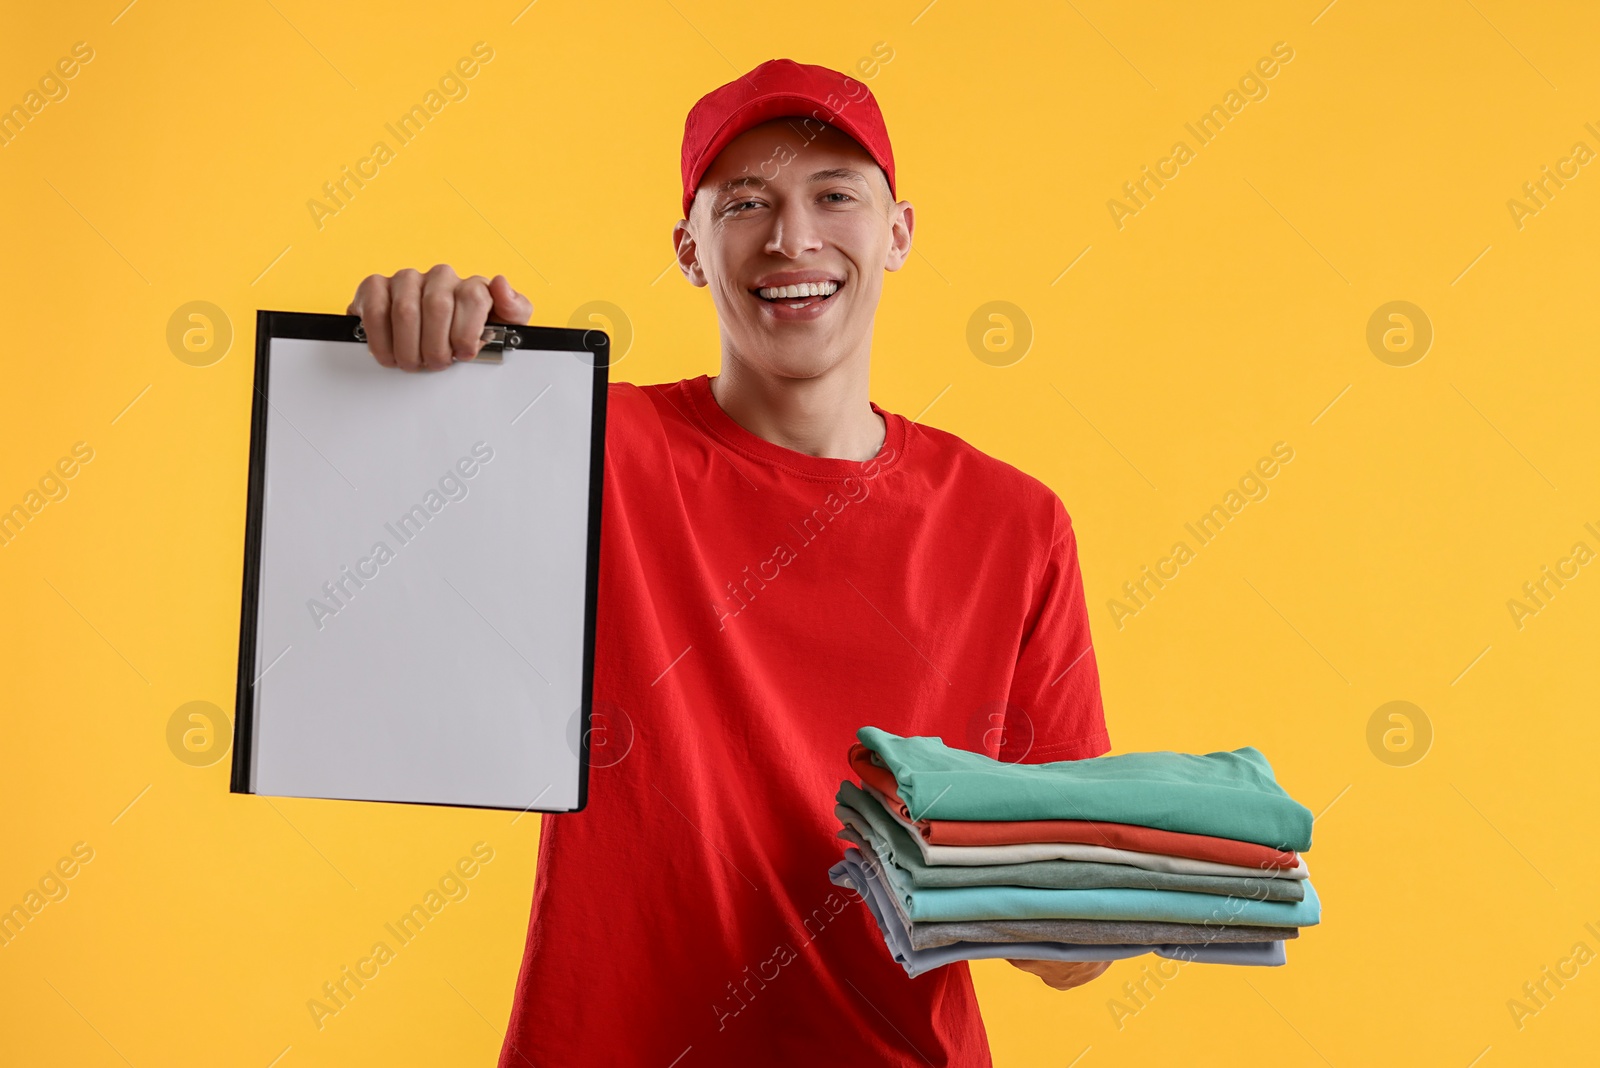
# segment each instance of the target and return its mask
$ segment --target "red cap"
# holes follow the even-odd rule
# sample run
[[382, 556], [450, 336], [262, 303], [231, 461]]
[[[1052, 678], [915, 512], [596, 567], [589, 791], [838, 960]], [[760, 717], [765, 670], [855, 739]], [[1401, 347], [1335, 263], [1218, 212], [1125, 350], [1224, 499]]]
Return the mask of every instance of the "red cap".
[[877, 102], [865, 84], [829, 68], [775, 58], [705, 95], [693, 106], [686, 119], [682, 146], [683, 216], [687, 219], [700, 179], [722, 149], [743, 132], [769, 120], [791, 116], [814, 119], [832, 125], [855, 139], [883, 170], [893, 196], [895, 187], [894, 161], [886, 126]]

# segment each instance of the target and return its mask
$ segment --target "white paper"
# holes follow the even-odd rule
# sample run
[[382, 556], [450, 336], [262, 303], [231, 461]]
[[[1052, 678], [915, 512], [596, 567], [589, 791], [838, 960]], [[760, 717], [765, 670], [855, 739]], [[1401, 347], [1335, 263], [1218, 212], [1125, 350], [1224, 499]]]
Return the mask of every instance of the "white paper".
[[378, 365], [363, 344], [278, 338], [271, 342], [251, 778], [254, 792], [268, 795], [420, 802], [559, 811], [577, 807], [580, 763], [574, 720], [581, 703], [594, 370], [588, 353], [513, 351], [499, 364], [465, 362], [437, 372], [408, 373]]

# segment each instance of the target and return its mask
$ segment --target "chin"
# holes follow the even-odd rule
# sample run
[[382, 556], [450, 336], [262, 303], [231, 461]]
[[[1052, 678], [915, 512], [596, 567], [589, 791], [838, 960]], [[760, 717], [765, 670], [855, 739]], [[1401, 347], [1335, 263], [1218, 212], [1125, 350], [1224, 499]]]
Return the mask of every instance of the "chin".
[[767, 348], [746, 356], [746, 361], [767, 374], [786, 379], [811, 379], [819, 376], [836, 367], [840, 360], [815, 346], [808, 345], [799, 351], [786, 351]]

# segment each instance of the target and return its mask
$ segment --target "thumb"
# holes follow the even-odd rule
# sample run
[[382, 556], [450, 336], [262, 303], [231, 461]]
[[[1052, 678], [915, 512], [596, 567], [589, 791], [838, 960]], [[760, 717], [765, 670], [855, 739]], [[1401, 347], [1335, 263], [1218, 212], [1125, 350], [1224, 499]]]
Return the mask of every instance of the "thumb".
[[493, 318], [505, 322], [517, 324], [528, 324], [534, 306], [526, 297], [514, 290], [509, 281], [504, 275], [496, 275], [489, 284], [489, 291], [493, 301]]

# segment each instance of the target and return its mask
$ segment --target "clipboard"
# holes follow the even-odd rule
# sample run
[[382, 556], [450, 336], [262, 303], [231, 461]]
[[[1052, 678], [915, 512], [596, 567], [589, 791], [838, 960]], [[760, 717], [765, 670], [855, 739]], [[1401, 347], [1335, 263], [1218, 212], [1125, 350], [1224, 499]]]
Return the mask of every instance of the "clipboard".
[[579, 812], [587, 801], [609, 344], [604, 331], [490, 324], [480, 356], [437, 371], [408, 373], [376, 363], [356, 316], [258, 311], [251, 426], [231, 791], [238, 793], [549, 812]]

